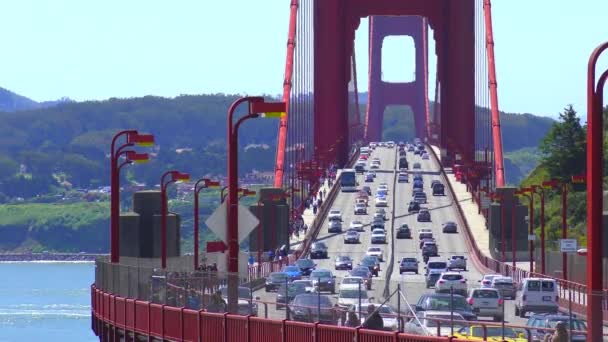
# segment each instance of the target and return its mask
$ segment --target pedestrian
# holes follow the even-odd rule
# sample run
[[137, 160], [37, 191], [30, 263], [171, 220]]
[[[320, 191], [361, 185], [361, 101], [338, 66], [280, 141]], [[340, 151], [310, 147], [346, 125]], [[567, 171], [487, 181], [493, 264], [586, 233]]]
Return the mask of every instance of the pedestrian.
[[384, 327], [383, 320], [378, 311], [374, 310], [376, 309], [374, 305], [370, 304], [367, 309], [368, 313], [367, 317], [363, 323], [361, 327], [372, 330], [383, 330]]
[[323, 200], [321, 199], [320, 198], [318, 202], [319, 204], [318, 203], [319, 208], [323, 203]]
[[555, 327], [555, 331], [551, 334], [546, 334], [544, 338], [544, 342], [563, 342], [570, 341], [568, 332], [566, 329], [566, 324], [562, 321], [560, 321], [556, 323]]
[[226, 310], [226, 303], [224, 299], [223, 299], [221, 295], [221, 291], [217, 291], [211, 296], [209, 305], [207, 307], [207, 311], [212, 312], [225, 312]]
[[250, 255], [248, 259], [248, 264], [252, 266], [253, 264], [254, 266], [255, 260], [254, 258], [253, 255]]
[[361, 322], [360, 322], [359, 318], [356, 313], [354, 307], [351, 307], [348, 313], [346, 321], [344, 325], [350, 327], [356, 327], [360, 326]]
[[324, 190], [322, 190], [319, 192], [320, 198], [319, 196], [320, 200], [323, 200], [324, 192]]
[[306, 235], [308, 227], [307, 224], [304, 224], [303, 227], [303, 234]]
[[313, 204], [313, 215], [316, 215], [317, 213], [317, 211], [318, 207], [316, 202], [314, 203]]
[[270, 261], [272, 262], [274, 259], [275, 255], [273, 250], [269, 250], [268, 255], [269, 262]]
[[335, 321], [337, 325], [345, 325], [346, 321], [346, 312], [340, 308], [340, 306], [336, 303], [334, 306], [333, 310], [334, 316], [334, 321]]

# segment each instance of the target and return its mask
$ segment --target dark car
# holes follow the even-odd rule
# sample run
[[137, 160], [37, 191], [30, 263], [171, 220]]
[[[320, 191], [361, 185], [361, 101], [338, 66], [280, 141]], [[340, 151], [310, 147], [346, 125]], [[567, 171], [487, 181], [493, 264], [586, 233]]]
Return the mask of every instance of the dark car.
[[440, 181], [435, 179], [436, 180], [432, 180], [430, 186], [431, 190], [435, 184], [441, 184], [441, 182]]
[[419, 262], [416, 258], [412, 257], [405, 257], [401, 259], [401, 261], [399, 267], [400, 274], [406, 272], [415, 272], [415, 274], [418, 274], [418, 266]]
[[397, 239], [408, 239], [412, 238], [411, 231], [408, 225], [406, 224], [404, 224], [400, 226], [397, 231], [396, 236]]
[[303, 276], [308, 276], [316, 266], [316, 264], [310, 259], [304, 258], [306, 259], [300, 259], [295, 262], [295, 266], [299, 267], [300, 271], [301, 272]]
[[289, 282], [289, 278], [287, 274], [282, 272], [273, 272], [266, 278], [265, 289], [266, 292], [274, 291], [278, 289], [282, 284], [285, 284]]
[[[445, 311], [449, 312], [452, 310], [462, 315], [467, 320], [477, 320], [477, 316], [473, 312], [471, 307], [463, 296], [455, 294], [451, 295], [450, 294], [428, 293], [422, 295], [416, 305], [416, 311]], [[450, 300], [450, 296], [454, 296], [452, 300]]]
[[456, 223], [452, 221], [447, 221], [449, 222], [445, 222], [442, 226], [442, 229], [443, 233], [457, 233], [457, 227]]
[[[579, 331], [587, 331], [587, 326], [586, 321], [573, 317], [572, 321], [568, 315], [558, 314], [539, 313], [541, 314], [532, 314], [526, 324], [529, 327], [533, 327], [536, 329], [531, 331], [534, 338], [538, 338], [539, 342], [543, 340], [546, 334], [550, 334], [553, 332], [542, 328], [550, 329], [554, 329], [558, 321], [565, 322], [567, 328], [569, 328], [572, 323], [572, 330]], [[571, 341], [586, 341], [586, 335], [573, 333]]]
[[400, 150], [399, 152], [399, 156], [406, 156], [406, 154], [405, 150]]
[[312, 281], [313, 285], [317, 291], [321, 292], [322, 291], [328, 291], [334, 294], [335, 292], [335, 277], [330, 270], [326, 269], [319, 269], [312, 272], [310, 276], [310, 280]]
[[399, 160], [399, 168], [403, 168], [407, 169], [408, 167], [408, 163], [406, 158], [405, 157], [401, 157]]
[[414, 180], [412, 188], [414, 189], [418, 188], [423, 189], [423, 181], [421, 180]]
[[441, 273], [429, 273], [425, 275], [425, 280], [426, 288], [430, 288], [435, 286], [436, 283], [439, 279], [441, 275]]
[[334, 309], [331, 301], [329, 297], [324, 295], [310, 294], [298, 294], [293, 300], [291, 304], [288, 308], [291, 318], [296, 321], [307, 322], [318, 322], [331, 325], [336, 324]]
[[282, 308], [289, 304], [297, 295], [307, 293], [305, 284], [301, 283], [287, 283], [289, 284], [284, 284], [279, 287], [277, 291], [276, 304], [276, 308], [277, 310]]
[[421, 191], [414, 193], [413, 200], [419, 203], [423, 204], [427, 203], [427, 198], [426, 193], [425, 193]]
[[422, 249], [422, 255], [425, 256], [430, 256], [430, 257], [434, 256], [438, 256], [438, 248], [437, 244], [433, 241], [428, 241], [423, 244]]
[[435, 240], [432, 236], [432, 234], [428, 234], [428, 236], [422, 237], [421, 238], [419, 242], [419, 247], [421, 250], [425, 242], [434, 242]]
[[372, 194], [371, 187], [367, 186], [363, 186], [362, 189], [362, 191], [366, 192], [370, 197]]
[[356, 173], [364, 173], [365, 171], [365, 166], [362, 164], [357, 164], [356, 163], [355, 168]]
[[420, 210], [420, 203], [419, 203], [415, 201], [411, 201], [409, 204], [408, 209], [408, 213], [418, 213]]
[[328, 256], [328, 249], [324, 242], [314, 242], [311, 246], [310, 253], [310, 257], [311, 259], [322, 258], [327, 258]]
[[444, 196], [445, 194], [445, 188], [443, 184], [439, 183], [432, 185], [432, 192], [433, 196]]
[[423, 179], [423, 178], [421, 174], [419, 173], [415, 173], [413, 177], [414, 181], [421, 181], [422, 183]]
[[368, 268], [372, 274], [373, 275], [377, 277], [379, 276], [380, 266], [378, 261], [376, 257], [368, 257], [370, 256], [363, 258], [360, 263], [361, 266], [369, 267]]
[[418, 212], [417, 219], [418, 222], [431, 222], [431, 215], [429, 211], [425, 209], [423, 209]]
[[364, 278], [362, 279], [364, 280], [367, 290], [371, 290], [372, 286], [372, 274], [367, 266], [357, 266], [348, 274], [351, 276]]
[[377, 228], [384, 229], [385, 227], [385, 221], [381, 218], [377, 218], [376, 220], [375, 218], [371, 225], [371, 229], [372, 231]]

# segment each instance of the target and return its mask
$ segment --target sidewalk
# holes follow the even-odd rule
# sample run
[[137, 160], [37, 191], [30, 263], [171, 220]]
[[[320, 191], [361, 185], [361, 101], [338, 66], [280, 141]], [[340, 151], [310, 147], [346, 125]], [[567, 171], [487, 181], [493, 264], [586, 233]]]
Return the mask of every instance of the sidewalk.
[[[468, 223], [471, 233], [481, 253], [488, 258], [492, 258], [489, 247], [489, 232], [486, 226], [486, 219], [479, 211], [477, 204], [473, 201], [472, 194], [466, 190], [466, 185], [456, 180], [455, 176], [450, 167], [444, 167], [448, 180], [454, 191], [454, 197], [459, 203], [463, 211], [465, 218]], [[529, 271], [529, 261], [521, 261], [516, 263], [517, 267], [524, 270]], [[439, 159], [441, 158], [439, 148], [435, 146], [431, 146]]]

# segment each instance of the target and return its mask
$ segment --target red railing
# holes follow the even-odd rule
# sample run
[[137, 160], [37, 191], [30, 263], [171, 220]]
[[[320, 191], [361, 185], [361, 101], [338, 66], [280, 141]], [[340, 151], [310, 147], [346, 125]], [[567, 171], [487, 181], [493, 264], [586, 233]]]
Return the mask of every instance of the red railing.
[[119, 340], [120, 336], [134, 334], [167, 340], [188, 341], [263, 342], [287, 341], [292, 342], [306, 341], [359, 342], [413, 342], [424, 341], [429, 342], [452, 341], [450, 337], [434, 337], [413, 335], [395, 332], [367, 330], [363, 329], [283, 320], [276, 320], [247, 316], [206, 312], [174, 307], [142, 301], [127, 299], [109, 294], [97, 289], [91, 286], [92, 304], [92, 324], [94, 332], [103, 340]]
[[[569, 300], [571, 299], [572, 310], [580, 314], [586, 314], [587, 298], [587, 286], [582, 284], [533, 272], [519, 268], [513, 268], [511, 265], [505, 264], [484, 254], [479, 248], [471, 232], [470, 227], [460, 203], [456, 198], [451, 198], [456, 207], [461, 225], [465, 228], [464, 231], [465, 242], [473, 253], [473, 261], [480, 269], [505, 275], [511, 277], [517, 282], [521, 282], [522, 279], [532, 277], [542, 277], [555, 279], [558, 285], [559, 293], [561, 299], [560, 306], [564, 309], [568, 310]], [[608, 322], [608, 290], [604, 290], [603, 299], [603, 319]], [[448, 179], [443, 166], [440, 162], [441, 172], [446, 180], [447, 185], [452, 196], [455, 194], [454, 189]], [[427, 149], [430, 150], [435, 160], [440, 161], [432, 147], [427, 145]], [[570, 291], [574, 293], [570, 299]], [[477, 196], [473, 196], [474, 201]]]

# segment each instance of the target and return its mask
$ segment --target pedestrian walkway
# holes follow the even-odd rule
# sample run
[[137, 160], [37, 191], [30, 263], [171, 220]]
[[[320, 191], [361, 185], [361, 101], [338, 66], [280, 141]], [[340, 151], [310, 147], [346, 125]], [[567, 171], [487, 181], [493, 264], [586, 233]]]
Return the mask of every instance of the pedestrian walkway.
[[[454, 191], [454, 200], [458, 201], [468, 224], [471, 234], [477, 245], [481, 253], [488, 258], [493, 258], [490, 252], [489, 233], [486, 223], [486, 219], [479, 211], [478, 205], [474, 202], [472, 193], [468, 192], [466, 184], [457, 181], [451, 167], [444, 167], [447, 179]], [[521, 261], [516, 263], [517, 267], [524, 270], [529, 271], [529, 261]], [[441, 159], [439, 148], [433, 145], [432, 148], [438, 158]]]
[[[296, 238], [295, 234], [290, 236], [290, 246], [292, 250], [297, 248], [305, 239], [307, 234], [310, 233], [313, 222], [316, 216], [313, 212], [312, 204], [309, 209], [305, 209], [302, 215], [304, 222], [309, 228], [306, 235], [301, 232]], [[335, 182], [332, 187], [328, 187], [328, 182], [326, 179], [320, 187], [317, 193], [317, 197], [313, 199], [319, 198], [319, 192], [324, 191], [325, 195], [323, 198], [324, 202], [330, 191], [335, 185]]]

